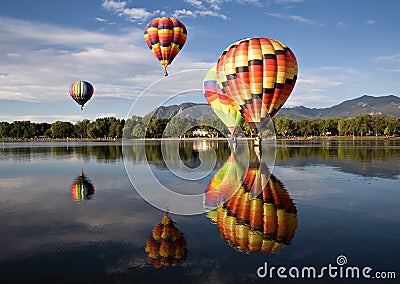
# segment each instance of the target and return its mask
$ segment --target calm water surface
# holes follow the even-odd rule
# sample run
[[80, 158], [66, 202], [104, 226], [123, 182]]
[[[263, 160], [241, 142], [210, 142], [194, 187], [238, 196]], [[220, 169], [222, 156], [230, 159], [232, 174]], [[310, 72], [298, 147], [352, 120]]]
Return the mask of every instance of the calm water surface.
[[[0, 150], [0, 283], [271, 283], [282, 282], [276, 274], [262, 279], [257, 276], [257, 269], [267, 263], [268, 267], [297, 267], [312, 266], [318, 269], [329, 265], [338, 267], [337, 257], [341, 255], [347, 257], [347, 263], [342, 266], [372, 267], [372, 277], [376, 271], [395, 272], [397, 280], [370, 280], [371, 283], [396, 283], [400, 276], [399, 259], [400, 239], [400, 141], [367, 141], [277, 142], [275, 150], [276, 162], [270, 177], [267, 168], [254, 163], [247, 169], [235, 165], [227, 174], [223, 168], [233, 159], [227, 142], [186, 142], [179, 147], [179, 154], [185, 166], [193, 168], [200, 164], [199, 153], [210, 147], [216, 151], [217, 161], [212, 171], [203, 179], [193, 182], [183, 181], [170, 173], [163, 158], [159, 143], [132, 142], [130, 154], [123, 157], [121, 143], [61, 143], [2, 143]], [[231, 178], [226, 186], [245, 180], [241, 188], [246, 188], [249, 183], [261, 184], [270, 191], [260, 194], [257, 206], [233, 201], [223, 204], [213, 212], [192, 216], [168, 215], [187, 242], [171, 245], [183, 252], [179, 258], [150, 255], [151, 246], [153, 228], [160, 223], [164, 213], [145, 202], [132, 186], [126, 172], [123, 159], [134, 167], [140, 176], [140, 168], [148, 161], [153, 172], [168, 186], [184, 191], [189, 188], [195, 193], [205, 192], [225, 174]], [[325, 277], [321, 282], [348, 283], [349, 279]], [[277, 213], [265, 222], [265, 208], [271, 208]], [[285, 279], [298, 283], [308, 283], [310, 279]], [[264, 219], [264, 225], [255, 225], [258, 214]], [[210, 196], [206, 203], [212, 204], [215, 197]], [[246, 193], [244, 189], [238, 198], [242, 200]], [[158, 250], [168, 254], [168, 247]], [[262, 153], [269, 152], [265, 143]]]

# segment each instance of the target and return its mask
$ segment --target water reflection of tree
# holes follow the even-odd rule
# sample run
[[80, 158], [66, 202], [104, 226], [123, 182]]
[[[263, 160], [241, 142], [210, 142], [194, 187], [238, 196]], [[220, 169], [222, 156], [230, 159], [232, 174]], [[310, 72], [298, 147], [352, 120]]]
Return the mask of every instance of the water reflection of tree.
[[325, 164], [338, 168], [345, 172], [359, 174], [365, 176], [372, 176], [388, 178], [392, 178], [398, 175], [399, 171], [399, 148], [387, 141], [378, 140], [376, 141], [333, 141], [311, 142], [301, 143], [303, 142], [283, 143], [276, 150], [276, 164], [287, 164], [291, 165], [295, 164], [302, 165]]
[[383, 144], [370, 143], [366, 143], [363, 145], [359, 145], [361, 144], [356, 142], [354, 143], [350, 143], [333, 145], [315, 144], [317, 145], [304, 144], [296, 146], [287, 145], [287, 147], [277, 147], [276, 152], [276, 160], [279, 162], [297, 158], [306, 159], [312, 157], [328, 160], [345, 159], [371, 163], [377, 161], [384, 161], [398, 155], [399, 149], [392, 147], [381, 147]]
[[[177, 167], [182, 165], [182, 161], [184, 165], [193, 168], [198, 166], [200, 162], [199, 157], [199, 149], [195, 149], [193, 141], [173, 141], [165, 142], [162, 146], [160, 141], [147, 141], [144, 143], [133, 143], [130, 145], [124, 145], [124, 159], [137, 163], [141, 163], [146, 160], [150, 163], [162, 169], [166, 168], [166, 165], [164, 161], [176, 162]], [[228, 157], [230, 153], [229, 144], [223, 141], [206, 141], [206, 145], [214, 150], [216, 154], [217, 164], [218, 165], [222, 164], [224, 160]], [[176, 158], [176, 153], [180, 156]], [[178, 152], [176, 151], [176, 147], [178, 147]]]

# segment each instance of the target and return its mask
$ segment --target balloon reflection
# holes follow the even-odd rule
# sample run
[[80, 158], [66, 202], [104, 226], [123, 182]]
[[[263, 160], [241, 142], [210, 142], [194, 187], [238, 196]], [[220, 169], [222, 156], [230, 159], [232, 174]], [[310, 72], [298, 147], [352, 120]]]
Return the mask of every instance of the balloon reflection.
[[[263, 252], [274, 253], [278, 252], [280, 248], [290, 243], [295, 234], [298, 225], [297, 212], [296, 206], [290, 197], [282, 182], [269, 172], [265, 164], [251, 161], [249, 167], [242, 177], [242, 183], [233, 195], [226, 201], [221, 204], [215, 209], [207, 213], [208, 217], [218, 226], [221, 236], [224, 239], [233, 247], [242, 252]], [[206, 193], [206, 201], [220, 198], [212, 186], [212, 181]], [[228, 160], [222, 168], [227, 164], [232, 162]], [[215, 179], [219, 172], [212, 178]]]
[[92, 198], [94, 194], [95, 190], [93, 185], [91, 181], [87, 179], [82, 170], [80, 174], [75, 180], [71, 187], [71, 194], [74, 201], [88, 200]]
[[160, 223], [153, 228], [152, 233], [146, 240], [146, 245], [145, 250], [151, 263], [155, 268], [159, 268], [165, 266], [176, 266], [182, 264], [186, 260], [187, 254], [187, 242], [185, 237], [181, 231], [177, 228], [171, 218], [165, 213]]
[[242, 164], [237, 161], [236, 157], [233, 151], [225, 163], [214, 176], [211, 180], [205, 194], [205, 209], [208, 210], [215, 208], [221, 204], [229, 199], [242, 184], [242, 176], [244, 172], [244, 168]]

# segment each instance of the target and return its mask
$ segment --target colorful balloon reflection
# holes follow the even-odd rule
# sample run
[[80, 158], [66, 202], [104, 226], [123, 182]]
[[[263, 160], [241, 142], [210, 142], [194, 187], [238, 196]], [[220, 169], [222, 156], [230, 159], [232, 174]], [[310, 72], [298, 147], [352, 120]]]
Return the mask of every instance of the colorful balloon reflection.
[[155, 268], [159, 268], [165, 266], [176, 266], [182, 264], [186, 260], [187, 254], [187, 243], [186, 239], [183, 234], [175, 225], [175, 224], [166, 212], [159, 224], [155, 226], [152, 232], [152, 235], [147, 238], [145, 250], [148, 256], [151, 263]]
[[77, 201], [86, 200], [92, 199], [93, 196], [95, 191], [94, 187], [91, 181], [87, 179], [87, 178], [81, 170], [80, 174], [75, 180], [71, 187], [71, 193], [73, 200]]
[[211, 210], [215, 208], [231, 198], [237, 189], [238, 190], [242, 183], [242, 176], [245, 169], [241, 163], [237, 162], [236, 157], [234, 152], [232, 152], [227, 160], [224, 164], [218, 171], [211, 180], [205, 194], [204, 203], [204, 208], [207, 210]]
[[[226, 240], [232, 247], [244, 252], [262, 252], [275, 253], [284, 246], [290, 243], [295, 234], [298, 225], [297, 212], [296, 207], [284, 186], [275, 176], [269, 173], [267, 168], [262, 164], [257, 168], [255, 163], [248, 169], [244, 175], [242, 184], [231, 198], [207, 214], [218, 226], [222, 238]], [[253, 200], [251, 196], [256, 196]]]

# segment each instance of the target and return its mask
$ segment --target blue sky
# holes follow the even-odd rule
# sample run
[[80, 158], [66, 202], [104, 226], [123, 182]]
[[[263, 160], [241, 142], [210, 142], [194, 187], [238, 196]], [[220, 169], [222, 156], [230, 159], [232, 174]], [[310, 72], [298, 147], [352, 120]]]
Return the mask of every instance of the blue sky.
[[[288, 45], [296, 55], [299, 66], [298, 82], [285, 106], [327, 107], [366, 94], [376, 96], [393, 94], [399, 96], [400, 91], [400, 19], [398, 15], [400, 2], [396, 0], [373, 0], [367, 1], [329, 0], [217, 0], [127, 1], [97, 0], [80, 1], [74, 0], [14, 0], [0, 2], [0, 121], [29, 120], [36, 122], [63, 120], [75, 121], [87, 118], [93, 120], [98, 117], [113, 116], [125, 119], [138, 96], [141, 101], [139, 115], [146, 113], [154, 105], [173, 93], [184, 93], [175, 102], [186, 101], [205, 102], [200, 89], [204, 72], [215, 64], [222, 51], [230, 44], [244, 37], [271, 37]], [[177, 16], [188, 28], [188, 38], [185, 46], [169, 68], [170, 76], [165, 79], [159, 63], [147, 47], [143, 38], [143, 29], [152, 18], [163, 16]], [[95, 93], [82, 112], [68, 94], [69, 85], [76, 80], [86, 80], [92, 82], [95, 88]], [[178, 73], [186, 70], [199, 70], [186, 73]]]

